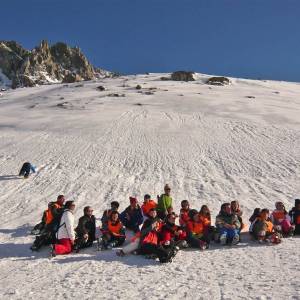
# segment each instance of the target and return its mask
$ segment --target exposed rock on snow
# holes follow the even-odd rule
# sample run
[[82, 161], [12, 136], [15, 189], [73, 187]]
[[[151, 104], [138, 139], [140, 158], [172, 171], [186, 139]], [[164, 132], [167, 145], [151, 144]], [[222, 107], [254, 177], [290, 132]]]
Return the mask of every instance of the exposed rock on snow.
[[161, 79], [159, 80], [166, 81], [171, 80], [171, 77], [168, 77], [164, 76], [159, 78]]
[[230, 84], [230, 80], [228, 78], [224, 77], [212, 77], [208, 79], [206, 83], [210, 85], [215, 85], [222, 86]]
[[103, 86], [99, 86], [96, 88], [100, 91], [105, 91], [105, 87]]
[[125, 97], [125, 94], [113, 93], [111, 93], [106, 96], [110, 97]]
[[195, 81], [194, 74], [195, 74], [194, 72], [186, 71], [176, 71], [171, 74], [171, 80], [178, 81]]
[[27, 50], [14, 41], [0, 41], [0, 67], [2, 71], [11, 82], [11, 87], [16, 88], [21, 86], [30, 87], [43, 84], [63, 82], [74, 82], [84, 80], [89, 80], [97, 78], [110, 77], [115, 75], [109, 72], [92, 66], [78, 47], [70, 47], [64, 43], [59, 42], [51, 46], [44, 39], [39, 46], [30, 51]]

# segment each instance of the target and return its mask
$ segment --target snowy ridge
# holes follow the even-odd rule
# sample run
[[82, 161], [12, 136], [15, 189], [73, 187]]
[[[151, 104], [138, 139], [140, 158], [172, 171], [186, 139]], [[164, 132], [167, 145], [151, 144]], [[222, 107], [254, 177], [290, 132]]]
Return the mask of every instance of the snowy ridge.
[[[205, 203], [210, 207], [214, 219], [224, 201], [239, 200], [246, 224], [254, 207], [273, 208], [275, 201], [283, 201], [288, 210], [292, 207], [294, 198], [300, 196], [300, 120], [300, 85], [295, 83], [238, 79], [230, 78], [232, 84], [228, 86], [209, 86], [204, 83], [208, 75], [198, 74], [195, 82], [160, 81], [163, 74], [148, 74], [64, 85], [60, 84], [5, 91], [0, 102], [0, 241], [1, 299], [128, 299], [300, 299], [299, 260], [300, 238], [285, 239], [282, 244], [272, 247], [256, 245], [245, 234], [241, 243], [235, 247], [223, 248], [215, 244], [207, 251], [188, 250], [179, 252], [172, 264], [163, 265], [137, 256], [117, 257], [114, 251], [100, 253], [90, 249], [49, 261], [47, 248], [35, 254], [28, 250], [34, 238], [26, 234], [39, 220], [48, 203], [62, 193], [68, 198], [77, 201], [76, 220], [81, 216], [84, 205], [92, 205], [97, 219], [113, 200], [120, 201], [122, 211], [128, 204], [128, 197], [135, 194], [141, 202], [144, 193], [150, 193], [154, 198], [161, 193], [165, 183], [170, 183], [176, 211], [180, 210], [180, 200], [188, 199], [192, 207], [198, 209]], [[39, 167], [38, 173], [27, 180], [19, 179], [16, 175], [22, 163], [29, 160]], [[98, 85], [105, 86], [105, 91], [98, 91]], [[137, 84], [143, 86], [140, 91], [135, 88]]]

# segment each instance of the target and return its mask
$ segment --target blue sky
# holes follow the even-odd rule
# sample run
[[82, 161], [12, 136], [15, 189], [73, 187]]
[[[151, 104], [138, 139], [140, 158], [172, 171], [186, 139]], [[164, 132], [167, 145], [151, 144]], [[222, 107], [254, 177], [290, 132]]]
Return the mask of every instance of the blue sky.
[[263, 78], [281, 80], [300, 81], [300, 0], [147, 0], [87, 0], [83, 1], [49, 0], [3, 0], [1, 4], [0, 40], [16, 40], [25, 47], [31, 49], [42, 39], [47, 39], [52, 43], [60, 41], [79, 46], [94, 65], [111, 70], [129, 74], [149, 72], [169, 72], [181, 69], [213, 74], [250, 78]]

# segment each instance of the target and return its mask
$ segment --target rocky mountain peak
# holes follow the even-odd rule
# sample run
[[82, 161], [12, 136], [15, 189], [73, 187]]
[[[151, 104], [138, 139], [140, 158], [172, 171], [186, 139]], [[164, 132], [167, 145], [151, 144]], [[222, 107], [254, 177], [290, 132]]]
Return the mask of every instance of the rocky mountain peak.
[[40, 45], [29, 51], [25, 49], [15, 41], [0, 41], [0, 72], [8, 78], [11, 82], [11, 87], [15, 88], [23, 86], [34, 86], [38, 84], [46, 84], [58, 82], [72, 82], [84, 80], [89, 80], [101, 77], [112, 76], [112, 73], [102, 70], [98, 68], [94, 68], [82, 52], [79, 47], [71, 47], [64, 43], [60, 42], [50, 46], [47, 40], [42, 40]]

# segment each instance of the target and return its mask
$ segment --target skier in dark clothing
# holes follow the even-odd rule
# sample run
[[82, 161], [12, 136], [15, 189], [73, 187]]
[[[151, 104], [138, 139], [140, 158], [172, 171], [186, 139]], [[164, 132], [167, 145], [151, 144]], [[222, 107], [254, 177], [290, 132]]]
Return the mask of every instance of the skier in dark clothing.
[[130, 201], [130, 206], [129, 206], [120, 214], [120, 218], [123, 224], [127, 229], [131, 230], [136, 233], [136, 232], [140, 231], [139, 227], [143, 222], [143, 217], [142, 210], [138, 203], [136, 198], [132, 197], [129, 197]]
[[91, 247], [95, 239], [96, 226], [95, 217], [93, 214], [93, 209], [89, 206], [85, 206], [83, 212], [84, 210], [84, 214], [79, 220], [78, 225], [75, 230], [77, 237], [76, 237], [74, 249], [75, 249], [78, 253], [81, 248]]
[[22, 166], [22, 167], [19, 173], [19, 176], [24, 176], [24, 178], [28, 178], [30, 173], [30, 171], [34, 173], [36, 173], [36, 169], [35, 166], [34, 166], [29, 162], [25, 162]]

